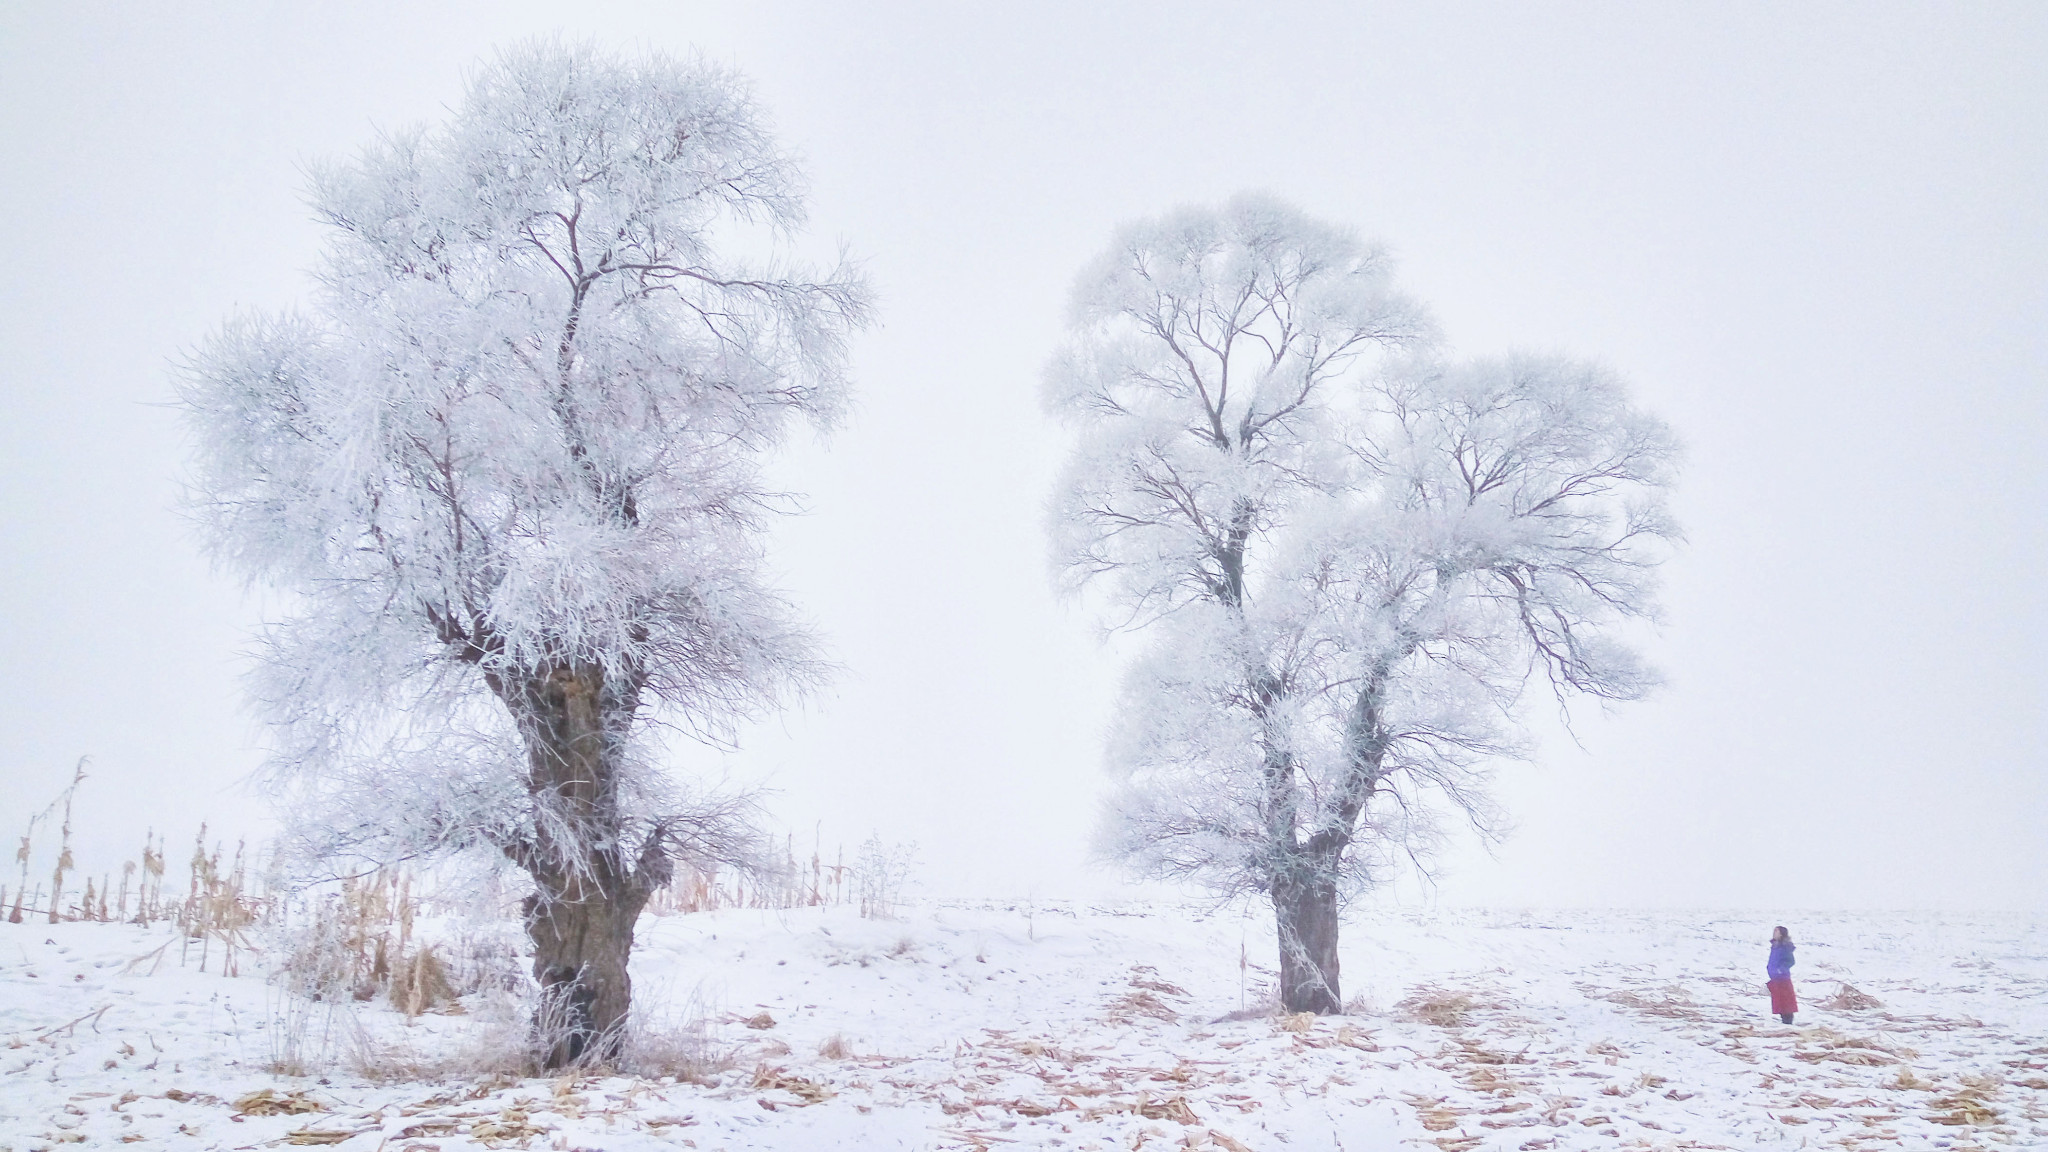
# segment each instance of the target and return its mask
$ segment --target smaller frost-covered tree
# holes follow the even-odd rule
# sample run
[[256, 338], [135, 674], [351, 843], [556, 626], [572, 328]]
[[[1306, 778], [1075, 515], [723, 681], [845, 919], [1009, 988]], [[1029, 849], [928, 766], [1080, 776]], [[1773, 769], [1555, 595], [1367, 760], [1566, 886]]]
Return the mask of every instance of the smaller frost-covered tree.
[[786, 238], [804, 221], [803, 183], [738, 75], [694, 60], [612, 58], [590, 47], [545, 40], [505, 52], [477, 71], [449, 124], [394, 134], [315, 177], [311, 201], [330, 238], [310, 314], [236, 318], [192, 357], [182, 394], [201, 449], [196, 498], [219, 554], [251, 577], [284, 589], [296, 610], [265, 635], [258, 692], [277, 735], [271, 775], [295, 798], [293, 829], [311, 854], [385, 860], [485, 848], [525, 871], [544, 1066], [615, 1057], [631, 1000], [626, 965], [637, 914], [679, 857], [731, 858], [745, 846], [744, 801], [684, 787], [656, 767], [658, 729], [729, 741], [735, 724], [812, 683], [821, 669], [791, 608], [764, 580], [757, 531], [780, 504], [757, 463], [798, 417], [827, 425], [842, 404], [846, 339], [869, 311], [864, 282], [845, 266], [817, 275], [779, 260], [748, 267], [718, 251], [735, 226]]
[[1381, 251], [1265, 198], [1240, 197], [1221, 210], [1189, 210], [1126, 228], [1076, 288], [1073, 340], [1048, 370], [1049, 405], [1081, 435], [1054, 505], [1055, 559], [1072, 586], [1105, 583], [1112, 626], [1144, 629], [1152, 639], [1127, 675], [1109, 759], [1119, 781], [1105, 838], [1109, 852], [1156, 876], [1199, 883], [1223, 895], [1264, 894], [1275, 905], [1283, 1003], [1289, 1011], [1339, 1012], [1338, 911], [1387, 864], [1427, 843], [1433, 811], [1448, 805], [1487, 826], [1486, 766], [1523, 748], [1516, 706], [1532, 676], [1562, 694], [1634, 699], [1654, 683], [1616, 627], [1653, 611], [1653, 572], [1676, 533], [1662, 509], [1676, 447], [1663, 425], [1630, 406], [1622, 385], [1596, 366], [1528, 356], [1454, 365], [1435, 358], [1421, 309], [1392, 292]]

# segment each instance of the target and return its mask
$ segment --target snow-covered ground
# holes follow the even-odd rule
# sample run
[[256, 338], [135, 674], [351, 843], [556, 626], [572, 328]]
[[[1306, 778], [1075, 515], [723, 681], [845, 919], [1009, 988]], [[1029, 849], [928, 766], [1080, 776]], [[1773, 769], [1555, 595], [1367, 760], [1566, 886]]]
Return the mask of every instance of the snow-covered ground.
[[[721, 912], [643, 920], [634, 968], [639, 1000], [654, 1017], [708, 1016], [713, 1050], [731, 1061], [702, 1084], [643, 1077], [519, 1079], [476, 1072], [517, 1042], [517, 1025], [476, 1002], [467, 1014], [405, 1018], [380, 1000], [327, 1017], [270, 986], [255, 955], [231, 978], [155, 929], [99, 924], [0, 924], [0, 1149], [22, 1152], [71, 1144], [186, 1149], [316, 1145], [395, 1152], [491, 1147], [550, 1149], [1247, 1149], [1948, 1148], [2048, 1148], [2048, 931], [2028, 917], [1846, 914], [1791, 915], [1804, 1009], [1795, 1028], [1768, 1016], [1762, 970], [1771, 919], [1724, 913], [1366, 912], [1347, 924], [1344, 976], [1355, 1014], [1312, 1021], [1256, 1015], [1273, 949], [1266, 920], [1175, 908], [928, 903], [891, 920], [861, 920], [849, 908]], [[298, 1078], [267, 1070], [294, 1050], [336, 1063]], [[372, 1080], [350, 1066], [365, 1059], [385, 1071], [442, 1072], [448, 1079]], [[1882, 1006], [1828, 1008], [1844, 980]]]

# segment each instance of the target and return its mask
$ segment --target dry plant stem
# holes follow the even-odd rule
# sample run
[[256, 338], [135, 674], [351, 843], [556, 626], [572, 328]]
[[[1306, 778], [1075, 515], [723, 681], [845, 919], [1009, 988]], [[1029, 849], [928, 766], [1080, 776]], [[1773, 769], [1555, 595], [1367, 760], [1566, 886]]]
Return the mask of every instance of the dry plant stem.
[[31, 818], [29, 832], [21, 837], [17, 851], [17, 858], [21, 871], [21, 881], [17, 887], [15, 903], [9, 917], [10, 923], [22, 923], [22, 900], [28, 884], [28, 866], [32, 851], [32, 841], [34, 818]]
[[151, 829], [146, 832], [141, 864], [142, 878], [139, 886], [136, 922], [144, 926], [164, 918], [162, 889], [166, 866], [162, 839]]
[[[65, 809], [61, 827], [59, 852], [53, 875], [53, 884], [48, 916], [50, 924], [60, 923], [64, 875], [74, 864], [69, 841], [71, 830], [72, 806], [76, 790], [85, 778], [84, 770], [88, 760], [81, 756], [75, 769], [74, 779], [60, 797]], [[24, 848], [27, 842], [24, 838]]]

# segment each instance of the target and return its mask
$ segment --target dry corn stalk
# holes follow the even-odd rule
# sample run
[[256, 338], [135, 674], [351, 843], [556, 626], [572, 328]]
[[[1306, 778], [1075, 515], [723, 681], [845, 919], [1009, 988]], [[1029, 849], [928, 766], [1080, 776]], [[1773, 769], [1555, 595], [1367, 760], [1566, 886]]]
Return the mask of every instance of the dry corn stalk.
[[798, 1106], [807, 1106], [823, 1102], [836, 1094], [829, 1086], [821, 1082], [794, 1075], [782, 1068], [771, 1068], [764, 1064], [758, 1067], [750, 1085], [756, 1090], [777, 1090], [787, 1092], [797, 1097], [799, 1102]]
[[1457, 1028], [1465, 1026], [1467, 1015], [1476, 1005], [1470, 996], [1451, 993], [1438, 987], [1421, 987], [1395, 1006], [1399, 1018], [1443, 1028]]
[[234, 1109], [237, 1114], [257, 1116], [294, 1115], [325, 1111], [325, 1106], [301, 1093], [278, 1094], [272, 1089], [265, 1088], [245, 1095], [234, 1102]]
[[1820, 1007], [1837, 1011], [1851, 1011], [1879, 1009], [1885, 1007], [1882, 1001], [1843, 982], [1839, 986], [1835, 994], [1821, 1003]]

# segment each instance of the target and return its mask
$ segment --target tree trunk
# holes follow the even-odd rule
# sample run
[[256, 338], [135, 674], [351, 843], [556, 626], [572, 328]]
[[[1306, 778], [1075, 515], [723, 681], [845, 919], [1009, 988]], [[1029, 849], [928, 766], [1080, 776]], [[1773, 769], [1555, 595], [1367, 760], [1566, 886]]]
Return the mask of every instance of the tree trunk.
[[526, 902], [526, 927], [534, 948], [533, 973], [541, 988], [535, 1012], [535, 1039], [539, 1062], [544, 1069], [614, 1063], [620, 1054], [631, 1003], [631, 985], [628, 964], [637, 916], [644, 901], [636, 899], [547, 900], [535, 895]]
[[1342, 1010], [1338, 953], [1338, 902], [1335, 881], [1305, 863], [1298, 865], [1305, 874], [1277, 882], [1272, 889], [1280, 954], [1280, 993], [1283, 1010], [1292, 1013], [1340, 1014]]
[[600, 669], [585, 665], [559, 666], [499, 692], [521, 723], [529, 753], [528, 790], [539, 813], [533, 840], [507, 850], [532, 878], [536, 891], [525, 903], [525, 925], [534, 950], [533, 972], [541, 991], [534, 1022], [537, 1056], [543, 1069], [614, 1063], [621, 1051], [632, 998], [628, 965], [636, 920], [649, 895], [642, 877], [630, 869], [624, 857], [624, 821], [618, 805], [619, 735], [630, 722], [634, 701], [610, 690]]

